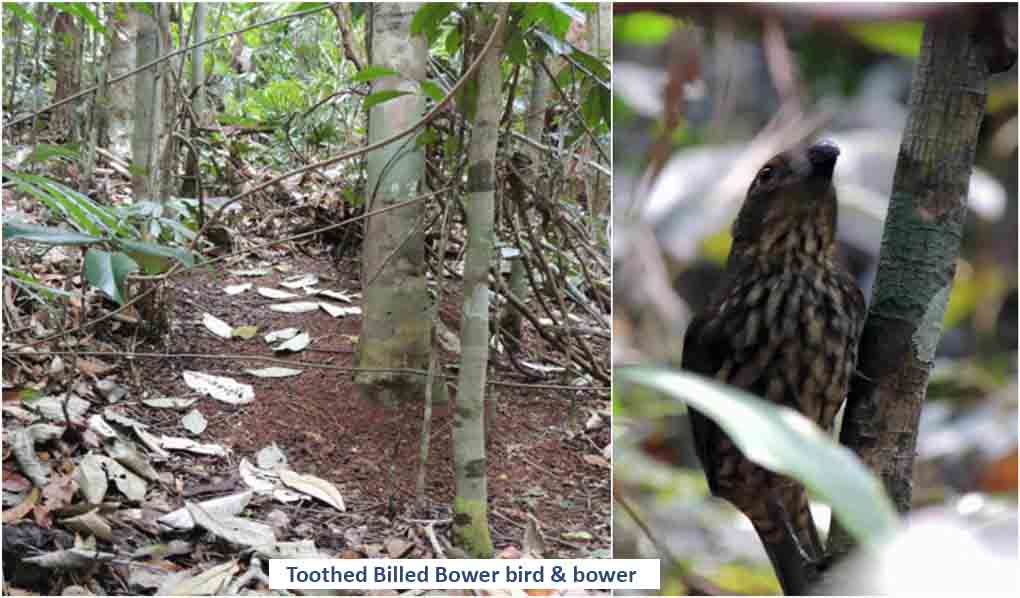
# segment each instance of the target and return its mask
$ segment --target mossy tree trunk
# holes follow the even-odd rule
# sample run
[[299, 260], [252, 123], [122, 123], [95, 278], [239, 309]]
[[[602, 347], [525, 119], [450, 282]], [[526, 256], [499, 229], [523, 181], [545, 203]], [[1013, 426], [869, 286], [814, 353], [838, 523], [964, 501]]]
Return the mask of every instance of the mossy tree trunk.
[[[430, 304], [426, 286], [423, 218], [425, 214], [423, 203], [369, 217], [365, 222], [362, 270], [364, 316], [358, 351], [358, 366], [367, 369], [427, 369], [430, 355]], [[369, 115], [369, 144], [407, 128], [423, 116], [424, 96], [418, 91], [418, 81], [426, 78], [428, 48], [423, 35], [410, 35], [410, 24], [420, 3], [379, 3], [371, 6], [370, 64], [391, 68], [401, 74], [377, 79], [373, 82], [372, 93], [390, 90], [411, 92], [373, 107]], [[372, 211], [410, 200], [419, 195], [424, 171], [424, 152], [412, 136], [367, 154], [368, 185], [366, 209]], [[424, 399], [426, 378], [418, 374], [389, 371], [362, 371], [355, 377], [363, 397], [388, 404], [407, 399], [418, 401]]]
[[[462, 358], [458, 381], [453, 431], [456, 491], [454, 510], [454, 532], [460, 546], [473, 558], [491, 558], [493, 549], [488, 523], [484, 409], [488, 356], [490, 292], [488, 274], [494, 251], [495, 163], [500, 115], [502, 74], [501, 69], [502, 39], [498, 37], [494, 45], [484, 57], [478, 72], [475, 117], [468, 151], [467, 244], [464, 269], [464, 301], [461, 320]], [[489, 38], [498, 19], [505, 19], [508, 4], [485, 4], [479, 11], [474, 33], [479, 43]]]
[[[910, 510], [914, 460], [920, 414], [953, 281], [967, 209], [966, 200], [980, 127], [986, 106], [986, 84], [991, 70], [989, 58], [1000, 41], [979, 35], [980, 20], [969, 23], [961, 19], [930, 20], [925, 26], [920, 56], [914, 70], [909, 102], [910, 112], [901, 144], [881, 249], [880, 262], [859, 351], [858, 375], [851, 385], [840, 440], [855, 451], [879, 476], [900, 512]], [[853, 542], [844, 529], [835, 526], [828, 547], [837, 558], [849, 552]]]

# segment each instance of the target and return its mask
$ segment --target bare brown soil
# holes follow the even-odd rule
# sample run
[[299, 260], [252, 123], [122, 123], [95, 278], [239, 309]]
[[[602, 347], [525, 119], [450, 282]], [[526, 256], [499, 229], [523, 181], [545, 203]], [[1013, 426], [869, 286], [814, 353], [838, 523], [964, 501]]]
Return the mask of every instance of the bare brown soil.
[[[340, 513], [315, 501], [286, 505], [268, 500], [254, 503], [257, 515], [280, 509], [290, 517], [290, 531], [281, 540], [304, 539], [311, 533], [320, 548], [361, 551], [407, 532], [419, 520], [449, 520], [454, 488], [452, 452], [452, 407], [450, 402], [434, 406], [424, 509], [415, 507], [414, 494], [423, 413], [422, 400], [413, 397], [393, 408], [362, 400], [353, 384], [351, 372], [294, 366], [305, 370], [295, 378], [257, 378], [242, 370], [277, 365], [240, 358], [228, 360], [197, 356], [148, 360], [133, 367], [135, 382], [151, 395], [179, 396], [191, 393], [181, 378], [184, 369], [231, 377], [254, 386], [256, 401], [240, 408], [206, 398], [195, 404], [211, 424], [199, 440], [220, 443], [234, 450], [230, 458], [188, 457], [174, 470], [193, 501], [245, 489], [236, 472], [238, 461], [275, 442], [285, 453], [293, 470], [316, 475], [335, 483], [347, 503], [348, 513]], [[488, 475], [491, 521], [496, 547], [520, 546], [528, 513], [538, 518], [551, 557], [565, 558], [607, 554], [610, 543], [610, 470], [595, 457], [610, 440], [608, 426], [588, 433], [583, 426], [593, 409], [608, 409], [608, 397], [590, 391], [526, 388], [493, 384], [488, 387], [487, 408]], [[275, 356], [261, 335], [279, 328], [298, 327], [312, 335], [310, 348], [284, 359], [352, 368], [359, 317], [334, 318], [322, 311], [299, 314], [276, 313], [267, 307], [278, 302], [260, 297], [253, 289], [235, 297], [224, 294], [223, 286], [245, 282], [279, 289], [278, 281], [298, 273], [318, 273], [322, 279], [319, 287], [358, 293], [357, 262], [348, 259], [335, 265], [324, 259], [288, 258], [289, 273], [274, 272], [260, 278], [241, 278], [227, 272], [255, 264], [212, 267], [176, 282], [174, 328], [168, 352], [213, 355]], [[201, 325], [203, 311], [234, 325], [257, 325], [260, 333], [250, 340], [216, 338]], [[181, 435], [179, 415], [136, 405], [130, 413], [163, 433]], [[492, 355], [488, 379], [506, 382], [525, 382], [502, 356]], [[550, 350], [526, 323], [524, 358], [538, 361]], [[445, 298], [441, 317], [452, 330], [459, 329], [460, 294]], [[406, 556], [432, 556], [418, 546]], [[445, 354], [442, 363], [456, 365], [456, 355]], [[550, 379], [545, 382], [562, 384], [568, 380]]]

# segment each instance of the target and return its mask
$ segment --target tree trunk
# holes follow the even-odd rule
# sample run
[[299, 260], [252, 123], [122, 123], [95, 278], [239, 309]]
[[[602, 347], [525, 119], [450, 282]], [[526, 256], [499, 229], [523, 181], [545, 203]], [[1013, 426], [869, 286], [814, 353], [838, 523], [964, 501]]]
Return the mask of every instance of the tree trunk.
[[[544, 59], [544, 53], [540, 53], [532, 62], [532, 85], [526, 115], [526, 137], [543, 144], [543, 138], [547, 100], [551, 85], [546, 69], [541, 64]], [[523, 150], [531, 162], [529, 171], [519, 173], [540, 193], [549, 193], [545, 182], [549, 179], [545, 175], [546, 169], [541, 167], [543, 158], [541, 150], [529, 144], [523, 144]], [[507, 334], [509, 338], [504, 343], [508, 350], [516, 350], [514, 339], [521, 339], [522, 331], [522, 315], [508, 301], [505, 305], [500, 321], [500, 326]], [[512, 261], [509, 291], [521, 301], [526, 301], [528, 288], [526, 273], [525, 257], [523, 253]], [[522, 192], [519, 198], [514, 195], [506, 199], [525, 201], [525, 197]], [[508, 205], [508, 217], [513, 218], [517, 208], [511, 210]]]
[[[79, 62], [81, 55], [81, 31], [73, 16], [64, 12], [60, 12], [55, 16], [54, 31], [53, 59], [55, 74], [55, 89], [53, 101], [59, 101], [80, 91], [81, 73]], [[68, 103], [56, 108], [53, 113], [52, 128], [59, 132], [66, 132], [68, 142], [77, 139], [73, 118], [75, 103]]]
[[[101, 124], [106, 130], [100, 130], [100, 140], [109, 139], [110, 149], [115, 155], [126, 156], [131, 154], [134, 123], [135, 95], [136, 81], [130, 78], [108, 86], [108, 102], [104, 111], [107, 119]], [[148, 18], [129, 3], [108, 5], [105, 10], [112, 11], [112, 34], [108, 78], [114, 79], [134, 69], [136, 65], [136, 46], [138, 30], [142, 17]]]
[[[206, 96], [204, 86], [204, 45], [200, 45], [191, 51], [191, 77], [192, 103], [196, 116], [200, 119], [206, 119]], [[200, 44], [206, 40], [206, 24], [208, 8], [207, 3], [199, 2], [194, 5], [194, 27], [192, 37], [193, 43]]]
[[[901, 145], [883, 237], [879, 267], [859, 350], [858, 375], [851, 384], [840, 439], [879, 475], [900, 512], [911, 508], [912, 477], [920, 414], [954, 276], [967, 209], [966, 200], [979, 132], [986, 104], [986, 85], [989, 73], [978, 36], [964, 22], [934, 19], [926, 23], [919, 60], [915, 66], [909, 102], [910, 111]], [[853, 541], [838, 524], [830, 536], [829, 551], [838, 557], [850, 551]]]
[[[488, 274], [494, 248], [495, 162], [501, 105], [501, 67], [502, 39], [498, 36], [493, 47], [485, 56], [478, 72], [475, 117], [468, 153], [467, 244], [464, 269], [464, 300], [461, 323], [462, 357], [457, 390], [453, 432], [456, 486], [454, 533], [461, 547], [473, 558], [491, 558], [493, 549], [487, 518], [487, 492], [484, 408], [488, 354], [490, 292]], [[507, 3], [485, 5], [475, 29], [476, 40], [488, 40], [497, 18], [502, 21], [507, 13]]]
[[[365, 225], [362, 271], [364, 317], [358, 352], [358, 364], [360, 368], [425, 370], [429, 364], [430, 342], [429, 298], [427, 291], [423, 225], [424, 209], [420, 203], [367, 218]], [[428, 49], [423, 35], [410, 36], [410, 25], [419, 3], [381, 3], [372, 5], [372, 64], [389, 67], [399, 72], [401, 76], [388, 76], [373, 81], [373, 94], [385, 90], [401, 90], [412, 92], [373, 107], [369, 115], [369, 144], [410, 126], [423, 115], [425, 98], [418, 92], [417, 82], [426, 78]], [[424, 169], [424, 155], [413, 136], [371, 152], [367, 155], [368, 195], [366, 210], [378, 210], [419, 196]], [[417, 374], [388, 371], [363, 371], [355, 378], [364, 398], [390, 404], [402, 399], [421, 401], [424, 396], [426, 378]]]

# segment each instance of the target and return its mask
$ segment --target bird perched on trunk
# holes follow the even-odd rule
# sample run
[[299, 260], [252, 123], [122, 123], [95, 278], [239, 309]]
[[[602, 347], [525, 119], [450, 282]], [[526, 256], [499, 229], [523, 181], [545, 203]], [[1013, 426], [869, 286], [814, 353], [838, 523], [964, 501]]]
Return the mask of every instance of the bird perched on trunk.
[[[733, 227], [733, 242], [723, 278], [713, 295], [709, 309], [694, 318], [685, 335], [681, 367], [739, 387], [773, 403], [795, 409], [827, 431], [844, 399], [856, 364], [857, 343], [866, 311], [863, 295], [849, 274], [835, 261], [837, 199], [831, 178], [840, 149], [831, 143], [822, 142], [784, 152], [769, 160], [756, 175]], [[761, 467], [748, 460], [714, 422], [691, 409], [691, 418], [696, 448], [712, 493], [729, 501], [749, 517], [764, 545], [786, 594], [803, 594], [816, 578], [824, 553], [811, 515], [805, 489], [798, 482]]]

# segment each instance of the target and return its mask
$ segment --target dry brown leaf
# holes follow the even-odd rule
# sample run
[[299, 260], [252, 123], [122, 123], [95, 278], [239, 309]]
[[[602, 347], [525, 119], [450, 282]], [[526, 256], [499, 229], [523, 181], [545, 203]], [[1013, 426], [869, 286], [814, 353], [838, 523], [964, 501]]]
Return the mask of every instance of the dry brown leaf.
[[87, 375], [96, 377], [105, 375], [115, 370], [118, 367], [115, 365], [111, 365], [101, 361], [87, 358], [78, 358], [76, 361], [76, 366], [79, 371]]
[[40, 491], [37, 487], [32, 489], [28, 496], [20, 503], [16, 506], [2, 512], [2, 523], [12, 523], [20, 520], [32, 510], [39, 500], [40, 495]]
[[606, 459], [600, 455], [590, 454], [583, 455], [583, 459], [587, 464], [608, 469], [612, 466], [610, 464]]

